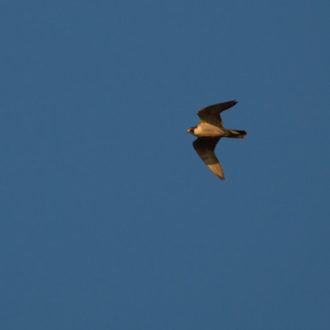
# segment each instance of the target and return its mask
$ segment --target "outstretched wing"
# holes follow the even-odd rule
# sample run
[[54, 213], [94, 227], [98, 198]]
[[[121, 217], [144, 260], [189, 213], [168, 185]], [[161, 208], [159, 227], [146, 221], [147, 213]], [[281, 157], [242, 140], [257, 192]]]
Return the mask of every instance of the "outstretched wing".
[[208, 106], [201, 109], [197, 112], [198, 116], [200, 117], [201, 121], [205, 121], [212, 124], [223, 126], [222, 120], [220, 114], [221, 112], [230, 108], [235, 105], [238, 102], [234, 100], [226, 102]]
[[198, 138], [193, 142], [193, 146], [198, 154], [211, 171], [217, 176], [221, 179], [224, 180], [224, 174], [221, 166], [214, 152], [215, 147], [220, 138]]

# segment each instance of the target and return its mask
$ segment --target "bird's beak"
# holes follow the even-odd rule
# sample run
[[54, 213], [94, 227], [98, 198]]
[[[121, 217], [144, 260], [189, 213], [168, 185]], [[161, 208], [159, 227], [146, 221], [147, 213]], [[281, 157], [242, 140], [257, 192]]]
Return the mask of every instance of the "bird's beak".
[[190, 133], [191, 133], [192, 129], [193, 128], [190, 128], [185, 132]]

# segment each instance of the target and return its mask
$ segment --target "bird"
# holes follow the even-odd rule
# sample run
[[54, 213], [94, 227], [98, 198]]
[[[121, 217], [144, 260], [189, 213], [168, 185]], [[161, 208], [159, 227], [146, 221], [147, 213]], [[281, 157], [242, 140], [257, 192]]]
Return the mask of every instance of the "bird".
[[220, 113], [232, 107], [238, 103], [235, 99], [230, 101], [216, 104], [205, 107], [196, 112], [200, 119], [200, 121], [198, 125], [188, 129], [186, 132], [198, 137], [193, 143], [193, 146], [199, 156], [213, 173], [223, 181], [225, 178], [224, 173], [220, 163], [215, 154], [214, 150], [221, 137], [236, 138], [246, 138], [247, 132], [243, 130], [226, 129], [223, 124]]

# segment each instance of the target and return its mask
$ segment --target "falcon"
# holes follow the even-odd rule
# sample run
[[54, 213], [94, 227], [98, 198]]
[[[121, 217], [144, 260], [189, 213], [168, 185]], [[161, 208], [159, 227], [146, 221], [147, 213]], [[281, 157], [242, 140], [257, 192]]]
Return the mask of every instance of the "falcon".
[[214, 150], [221, 137], [238, 138], [243, 138], [247, 135], [246, 131], [229, 129], [224, 128], [220, 113], [234, 106], [238, 101], [233, 100], [227, 102], [211, 105], [200, 109], [197, 113], [200, 119], [200, 123], [196, 126], [190, 128], [186, 131], [198, 137], [193, 143], [194, 148], [200, 157], [212, 172], [218, 177], [223, 180], [225, 179], [223, 170], [220, 163], [215, 155]]

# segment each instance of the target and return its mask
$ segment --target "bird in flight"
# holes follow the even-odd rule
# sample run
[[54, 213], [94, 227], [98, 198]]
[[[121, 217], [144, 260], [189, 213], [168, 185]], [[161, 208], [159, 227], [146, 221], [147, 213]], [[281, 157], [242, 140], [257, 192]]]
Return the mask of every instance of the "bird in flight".
[[194, 148], [200, 157], [212, 172], [218, 177], [223, 180], [225, 179], [223, 170], [214, 152], [214, 150], [220, 138], [224, 137], [235, 138], [243, 138], [247, 135], [246, 131], [229, 129], [224, 128], [220, 113], [234, 106], [238, 101], [233, 100], [227, 102], [211, 105], [200, 109], [197, 113], [200, 118], [200, 123], [196, 126], [190, 128], [186, 131], [198, 137], [193, 143]]

